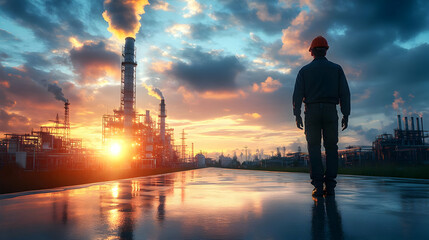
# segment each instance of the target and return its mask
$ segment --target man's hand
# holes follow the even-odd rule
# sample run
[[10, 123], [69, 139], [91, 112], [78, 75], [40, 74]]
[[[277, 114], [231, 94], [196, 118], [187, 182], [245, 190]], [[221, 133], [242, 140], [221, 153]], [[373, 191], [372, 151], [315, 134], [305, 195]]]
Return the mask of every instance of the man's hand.
[[344, 131], [348, 126], [348, 116], [343, 116], [342, 121], [342, 131]]
[[301, 116], [296, 116], [296, 122], [297, 128], [301, 129], [302, 131], [303, 127], [303, 121]]

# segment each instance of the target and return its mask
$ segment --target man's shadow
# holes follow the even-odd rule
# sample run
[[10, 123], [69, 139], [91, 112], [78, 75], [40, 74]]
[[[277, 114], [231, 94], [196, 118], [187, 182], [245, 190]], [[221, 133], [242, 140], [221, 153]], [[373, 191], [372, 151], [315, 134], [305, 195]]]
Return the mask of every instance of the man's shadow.
[[[313, 198], [314, 202], [312, 209], [312, 229], [311, 227], [312, 235], [312, 239], [344, 239], [341, 215], [338, 209], [336, 201], [334, 196], [328, 196], [325, 198], [321, 197]], [[326, 227], [326, 221], [328, 226]]]

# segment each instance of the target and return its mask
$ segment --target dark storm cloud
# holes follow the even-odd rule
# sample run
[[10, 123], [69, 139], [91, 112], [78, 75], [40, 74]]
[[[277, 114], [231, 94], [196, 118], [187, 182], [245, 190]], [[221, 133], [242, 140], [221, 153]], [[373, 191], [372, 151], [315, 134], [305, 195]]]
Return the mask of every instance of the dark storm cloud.
[[363, 136], [365, 141], [370, 142], [374, 141], [374, 140], [378, 134], [379, 135], [381, 132], [379, 129], [371, 128], [367, 130], [365, 130], [362, 126], [358, 125], [360, 126], [350, 126], [349, 129], [355, 131], [358, 135]]
[[429, 4], [423, 1], [369, 1], [371, 0], [357, 1], [352, 3], [344, 1], [331, 0], [328, 0], [317, 3], [318, 12], [312, 12], [308, 15], [312, 18], [302, 32], [300, 38], [304, 41], [309, 41], [319, 34], [331, 35], [330, 41], [335, 48], [346, 57], [358, 58], [367, 56], [371, 57], [384, 48], [390, 46], [395, 40], [406, 41], [414, 37], [422, 31], [427, 29], [429, 22], [429, 18], [427, 13], [429, 9]]
[[[396, 86], [411, 87], [410, 84], [414, 84], [425, 83], [429, 78], [428, 58], [429, 50], [429, 44], [422, 44], [422, 45], [409, 49], [405, 49], [395, 46], [389, 48], [384, 50], [367, 62], [364, 78], [374, 77], [375, 78], [384, 78], [384, 80]], [[388, 62], [384, 61], [388, 59]]]
[[188, 62], [179, 61], [173, 64], [172, 68], [169, 72], [171, 75], [192, 88], [198, 91], [219, 91], [232, 90], [236, 88], [236, 84], [235, 79], [240, 72], [244, 71], [245, 67], [239, 61], [235, 56], [224, 56], [217, 54], [204, 52], [199, 48], [187, 48], [180, 53], [181, 57], [187, 60]]
[[6, 91], [4, 91], [8, 89], [2, 89], [2, 87], [0, 87], [0, 108], [8, 108], [13, 106], [14, 104], [15, 106], [15, 101], [11, 100], [6, 94]]
[[[58, 71], [53, 70], [48, 72], [36, 69], [31, 66], [24, 64], [21, 69], [6, 67], [0, 64], [0, 81], [6, 82], [7, 88], [4, 88], [4, 94], [9, 104], [19, 100], [22, 102], [30, 102], [42, 106], [52, 101], [53, 97], [51, 96], [58, 97], [55, 94], [62, 91], [60, 85], [64, 82], [71, 78], [70, 76]], [[74, 93], [70, 95], [74, 101], [78, 101], [79, 97]]]
[[23, 127], [29, 123], [30, 121], [31, 120], [26, 117], [15, 113], [10, 113], [5, 110], [1, 109], [0, 110], [0, 132], [17, 132], [15, 131], [23, 132]]
[[107, 49], [105, 44], [102, 40], [98, 42], [93, 42], [85, 43], [82, 47], [78, 48], [73, 48], [70, 52], [70, 57], [71, 61], [76, 73], [81, 76], [80, 83], [95, 83], [98, 78], [109, 75], [114, 75], [111, 77], [118, 77], [119, 73], [120, 56], [118, 54]]
[[23, 56], [29, 66], [40, 67], [44, 67], [51, 66], [53, 63], [47, 59], [46, 54], [41, 53], [37, 52], [33, 52], [29, 53], [24, 53]]
[[82, 98], [76, 90], [73, 83], [68, 82], [69, 76], [57, 70], [45, 71], [34, 68], [26, 63], [18, 68], [4, 66], [0, 63], [0, 132], [28, 132], [31, 128], [39, 125], [46, 121], [46, 116], [52, 113], [52, 109], [62, 109], [61, 104], [54, 100], [55, 98], [64, 100], [64, 94], [77, 106], [82, 102]]
[[0, 52], [0, 62], [4, 60], [5, 59], [9, 58], [9, 55], [3, 52]]
[[260, 1], [232, 0], [223, 0], [219, 2], [223, 3], [223, 9], [214, 13], [215, 16], [225, 25], [231, 25], [231, 23], [237, 23], [247, 28], [261, 30], [269, 34], [277, 34], [291, 22], [292, 19], [298, 15], [299, 11], [298, 7], [288, 8], [283, 8], [278, 0]]
[[[3, 14], [19, 24], [31, 30], [36, 36], [49, 45], [50, 48], [54, 48], [68, 44], [67, 39], [69, 35], [88, 36], [90, 35], [85, 30], [85, 26], [79, 18], [78, 14], [76, 14], [76, 10], [81, 8], [78, 2], [72, 1], [45, 1], [40, 5], [36, 6], [34, 2], [27, 0], [16, 0], [12, 1], [0, 1], [0, 10]], [[45, 14], [46, 10], [50, 15]]]
[[[345, 1], [328, 0], [314, 2], [315, 10], [309, 7], [308, 17], [296, 28], [297, 36], [296, 42], [308, 42], [318, 35], [324, 35], [328, 40], [330, 47], [327, 58], [342, 65], [346, 72], [353, 97], [359, 99], [352, 104], [352, 116], [368, 116], [372, 114], [383, 113], [387, 116], [392, 115], [393, 92], [398, 91], [405, 96], [411, 94], [415, 96], [412, 103], [418, 111], [428, 111], [425, 89], [429, 89], [429, 68], [427, 68], [428, 45], [424, 44], [406, 49], [399, 47], [396, 43], [411, 40], [428, 29], [429, 23], [428, 11], [429, 5], [424, 1], [354, 1], [353, 3]], [[308, 62], [300, 58], [302, 56], [282, 55], [280, 51], [282, 44], [277, 41], [263, 46], [264, 52], [261, 56], [266, 59], [276, 60], [292, 67], [291, 75], [296, 76], [297, 71]], [[289, 27], [285, 25], [283, 29]]]
[[[407, 108], [415, 109], [407, 111], [425, 112], [429, 111], [427, 103], [427, 89], [429, 89], [429, 69], [427, 66], [427, 57], [429, 53], [429, 44], [424, 44], [417, 47], [409, 49], [405, 49], [392, 45], [365, 61], [354, 61], [349, 59], [350, 63], [354, 63], [357, 67], [358, 65], [361, 72], [358, 76], [352, 76], [348, 79], [353, 79], [351, 83], [351, 91], [353, 95], [352, 114], [359, 116], [383, 113], [387, 116], [391, 117], [396, 110], [391, 107], [394, 100], [393, 92], [398, 91], [403, 96], [406, 101]], [[410, 93], [414, 96], [411, 100], [407, 98]], [[364, 95], [367, 90], [367, 96]]]
[[63, 0], [59, 1], [55, 0], [47, 0], [43, 2], [46, 12], [53, 15], [59, 17], [62, 28], [73, 33], [80, 35], [85, 35], [90, 36], [84, 31], [85, 25], [81, 18], [77, 18], [78, 13], [77, 9], [83, 8], [78, 1], [68, 0]]
[[191, 24], [191, 36], [193, 39], [202, 40], [206, 40], [211, 39], [211, 38], [214, 34], [224, 30], [222, 27], [215, 25], [209, 25], [198, 23], [196, 24]]
[[0, 30], [0, 41], [19, 41], [21, 40], [9, 32], [5, 30], [1, 29]]

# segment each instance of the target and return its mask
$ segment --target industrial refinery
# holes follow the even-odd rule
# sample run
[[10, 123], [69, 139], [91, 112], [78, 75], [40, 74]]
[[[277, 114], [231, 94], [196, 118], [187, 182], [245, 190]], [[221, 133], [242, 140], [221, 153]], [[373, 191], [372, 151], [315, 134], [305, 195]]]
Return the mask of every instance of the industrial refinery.
[[[113, 114], [102, 115], [102, 152], [82, 146], [82, 139], [75, 139], [70, 137], [70, 102], [64, 99], [64, 117], [61, 121], [58, 113], [50, 126], [40, 126], [40, 130], [32, 130], [31, 133], [23, 134], [10, 133], [5, 135], [5, 138], [0, 141], [0, 167], [17, 163], [22, 169], [37, 171], [41, 170], [74, 169], [96, 169], [109, 167], [130, 168], [141, 168], [174, 167], [193, 164], [193, 152], [190, 158], [185, 154], [186, 148], [183, 129], [182, 136], [182, 145], [174, 146], [174, 130], [168, 127], [166, 120], [167, 116], [165, 100], [162, 96], [156, 122], [148, 109], [144, 114], [136, 112], [136, 70], [137, 64], [136, 60], [135, 39], [127, 36], [122, 52], [121, 73], [121, 95], [119, 108], [113, 110]], [[184, 152], [179, 153], [178, 149]]]
[[178, 159], [178, 155], [174, 150], [174, 134], [172, 129], [166, 127], [166, 108], [165, 99], [161, 98], [158, 118], [158, 122], [153, 121], [149, 110], [146, 110], [145, 114], [140, 114], [136, 112], [136, 69], [137, 65], [135, 52], [135, 38], [128, 37], [125, 41], [125, 45], [122, 54], [123, 60], [121, 64], [121, 96], [119, 109], [114, 110], [112, 115], [104, 115], [102, 119], [102, 141], [104, 149], [108, 152], [114, 153], [118, 151], [126, 153], [121, 156], [128, 160], [122, 161], [123, 164], [139, 168], [144, 167], [169, 166], [176, 164]]

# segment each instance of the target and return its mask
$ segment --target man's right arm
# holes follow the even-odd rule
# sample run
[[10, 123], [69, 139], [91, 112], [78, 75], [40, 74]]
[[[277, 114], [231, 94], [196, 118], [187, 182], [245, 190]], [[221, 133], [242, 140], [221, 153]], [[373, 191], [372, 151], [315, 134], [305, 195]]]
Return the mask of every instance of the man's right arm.
[[343, 117], [341, 123], [342, 121], [342, 131], [344, 131], [348, 126], [348, 120], [351, 110], [350, 92], [349, 87], [343, 70], [340, 66], [340, 70], [339, 91], [340, 106]]
[[339, 75], [340, 73], [339, 86], [339, 90], [340, 108], [343, 115], [348, 117], [349, 116], [351, 111], [350, 94], [350, 92], [349, 87], [343, 70], [340, 66]]

